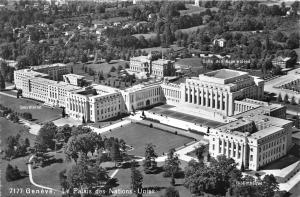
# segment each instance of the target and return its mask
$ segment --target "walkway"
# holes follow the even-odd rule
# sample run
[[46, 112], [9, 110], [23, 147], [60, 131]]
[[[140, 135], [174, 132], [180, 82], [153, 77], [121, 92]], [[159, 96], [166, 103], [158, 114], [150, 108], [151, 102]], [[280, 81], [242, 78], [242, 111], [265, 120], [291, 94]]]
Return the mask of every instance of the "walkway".
[[19, 121], [20, 123], [25, 125], [29, 127], [29, 133], [33, 134], [34, 135], [38, 135], [38, 133], [41, 127], [41, 125], [34, 123], [30, 121], [27, 121], [23, 119], [20, 119]]
[[34, 157], [34, 155], [32, 155], [29, 160], [28, 167], [29, 179], [31, 183], [32, 184], [37, 187], [48, 190], [50, 190], [49, 193], [54, 193], [56, 192], [63, 193], [62, 191], [54, 189], [54, 188], [47, 187], [42, 185], [40, 185], [34, 182], [32, 172], [32, 167], [31, 162]]
[[85, 126], [92, 129], [92, 131], [98, 133], [96, 134], [100, 134], [108, 131], [111, 130], [118, 128], [122, 126], [124, 126], [131, 123], [131, 121], [129, 120], [123, 120], [123, 121], [115, 123], [115, 124], [110, 125], [106, 127], [101, 128], [97, 128], [92, 126]]

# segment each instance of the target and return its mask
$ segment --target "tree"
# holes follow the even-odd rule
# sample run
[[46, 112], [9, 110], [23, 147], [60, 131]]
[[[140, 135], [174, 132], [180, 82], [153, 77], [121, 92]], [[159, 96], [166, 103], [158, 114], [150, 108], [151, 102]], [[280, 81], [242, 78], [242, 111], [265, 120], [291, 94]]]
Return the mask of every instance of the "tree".
[[143, 181], [143, 177], [140, 171], [136, 169], [136, 162], [134, 161], [132, 161], [131, 166], [131, 188], [133, 191], [133, 193], [137, 194], [138, 197], [140, 193], [141, 193]]
[[110, 70], [110, 72], [115, 72], [116, 70], [116, 69], [113, 65]]
[[156, 170], [157, 164], [155, 160], [158, 156], [154, 149], [155, 147], [155, 145], [154, 145], [150, 143], [151, 144], [147, 144], [145, 148], [145, 159], [143, 164], [144, 170], [146, 174], [148, 173], [152, 173]]
[[179, 172], [180, 168], [180, 161], [177, 154], [175, 154], [175, 149], [170, 149], [166, 161], [165, 159], [165, 163], [164, 168], [165, 172], [164, 176], [171, 177], [171, 184], [174, 185], [175, 185], [175, 175]]
[[30, 66], [30, 62], [28, 57], [26, 56], [21, 56], [17, 58], [17, 62], [18, 62], [16, 66], [17, 70], [26, 68]]
[[55, 136], [57, 132], [57, 126], [52, 122], [47, 122], [47, 123], [43, 125], [41, 129], [39, 130], [37, 138], [37, 143], [53, 150], [55, 147], [55, 141], [54, 143]]
[[291, 101], [292, 106], [293, 105], [297, 105], [296, 101], [295, 100], [295, 96], [292, 96]]
[[240, 181], [242, 176], [241, 172], [236, 168], [237, 165], [232, 158], [227, 158], [223, 154], [222, 156], [218, 156], [216, 160], [212, 158], [211, 165], [207, 166], [201, 163], [191, 160], [185, 170], [185, 178], [184, 185], [190, 189], [192, 193], [200, 194], [201, 192], [205, 192], [217, 195], [225, 195], [226, 191], [237, 181]]
[[118, 142], [114, 140], [112, 143], [112, 145], [111, 149], [110, 154], [112, 161], [115, 161], [115, 165], [117, 161], [121, 161], [122, 159], [120, 149], [119, 144]]
[[83, 189], [84, 187], [88, 187], [89, 184], [91, 180], [91, 175], [88, 171], [87, 158], [81, 154], [80, 159], [77, 164], [72, 166], [70, 170], [68, 170], [67, 175], [67, 181], [71, 189], [72, 188], [78, 188]]
[[289, 97], [286, 93], [284, 97], [284, 103], [288, 104], [289, 102]]
[[30, 142], [28, 138], [26, 138], [25, 141], [25, 145], [26, 147], [30, 147]]
[[279, 93], [277, 99], [278, 102], [282, 102], [282, 98], [281, 93]]
[[276, 179], [273, 174], [269, 175], [265, 175], [265, 176], [262, 181], [262, 185], [263, 187], [261, 193], [262, 191], [263, 196], [274, 196], [274, 192], [277, 191], [278, 191], [279, 187], [278, 183], [277, 183]]
[[64, 118], [66, 115], [65, 111], [65, 107], [63, 107], [62, 110], [62, 117]]
[[204, 144], [200, 144], [195, 150], [195, 153], [199, 161], [202, 161], [203, 159], [203, 155], [206, 149], [206, 146]]
[[160, 197], [180, 197], [179, 192], [173, 187], [169, 187], [167, 188], [166, 188], [162, 196]]
[[15, 166], [14, 168], [12, 165], [8, 164], [6, 170], [6, 179], [8, 182], [16, 180], [21, 178], [21, 175], [19, 169]]
[[6, 85], [5, 87], [5, 82], [4, 78], [1, 73], [0, 71], [0, 91], [6, 90], [5, 89]]

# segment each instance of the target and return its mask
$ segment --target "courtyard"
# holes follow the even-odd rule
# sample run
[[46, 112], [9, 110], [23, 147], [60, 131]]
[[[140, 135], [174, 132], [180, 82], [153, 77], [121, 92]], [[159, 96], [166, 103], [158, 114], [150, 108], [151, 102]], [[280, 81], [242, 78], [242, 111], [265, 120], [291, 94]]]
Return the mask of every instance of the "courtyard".
[[110, 132], [101, 135], [108, 137], [113, 137], [123, 139], [128, 145], [133, 147], [133, 150], [129, 151], [128, 154], [138, 156], [144, 156], [145, 152], [145, 148], [146, 144], [151, 143], [155, 145], [155, 150], [160, 157], [163, 153], [167, 153], [171, 148], [177, 148], [182, 146], [194, 140], [191, 138], [173, 134], [168, 132], [142, 125], [138, 124], [130, 124], [130, 125], [116, 129], [115, 129]]
[[181, 120], [198, 124], [207, 126], [211, 128], [214, 128], [221, 125], [222, 123], [215, 121], [199, 117], [198, 117], [184, 113], [182, 113], [177, 111], [169, 110], [174, 106], [167, 105], [163, 105], [154, 108], [150, 110], [149, 111], [154, 113], [163, 115], [169, 117]]

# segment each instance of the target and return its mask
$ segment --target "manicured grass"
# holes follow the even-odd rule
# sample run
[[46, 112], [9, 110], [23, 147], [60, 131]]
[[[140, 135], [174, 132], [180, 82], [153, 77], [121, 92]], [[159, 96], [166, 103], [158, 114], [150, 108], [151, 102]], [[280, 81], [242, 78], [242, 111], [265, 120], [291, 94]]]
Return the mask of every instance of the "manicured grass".
[[14, 123], [6, 119], [1, 117], [0, 120], [0, 129], [1, 143], [0, 147], [2, 148], [6, 147], [6, 139], [10, 136], [15, 136], [18, 134], [20, 134], [22, 139], [26, 139], [27, 138], [29, 139], [31, 144], [33, 145], [35, 138], [35, 136], [29, 133], [27, 127], [23, 125], [18, 123]]
[[[17, 166], [19, 170], [28, 172], [28, 169], [26, 164], [27, 160], [28, 162], [29, 156], [24, 156], [26, 157], [22, 157], [14, 159], [10, 161], [5, 160], [1, 159], [1, 165], [0, 169], [1, 177], [1, 190], [0, 192], [2, 196], [7, 196], [14, 197], [25, 196], [30, 195], [38, 197], [41, 196], [51, 196], [49, 195], [40, 195], [26, 194], [25, 191], [27, 189], [38, 190], [40, 191], [41, 189], [32, 185], [30, 182], [28, 177], [25, 177], [21, 179], [15, 181], [9, 182], [7, 182], [5, 176], [6, 168], [9, 163], [14, 166]], [[29, 133], [27, 128], [23, 125], [22, 124], [14, 123], [4, 118], [0, 118], [0, 127], [1, 145], [1, 149], [5, 149], [7, 137], [12, 136], [16, 136], [14, 135], [20, 134], [22, 139], [28, 138], [30, 140], [30, 144], [33, 145], [35, 137], [35, 136]], [[14, 193], [12, 192], [14, 191], [9, 188], [18, 188], [23, 189], [23, 193]], [[50, 195], [53, 196], [60, 196], [58, 195]], [[5, 155], [1, 154], [1, 157]], [[51, 177], [51, 174], [47, 175]]]
[[137, 124], [130, 124], [130, 125], [113, 130], [111, 132], [103, 134], [107, 137], [114, 137], [123, 139], [127, 144], [133, 146], [134, 149], [127, 154], [132, 154], [138, 156], [144, 156], [146, 144], [151, 143], [156, 146], [155, 150], [160, 157], [162, 153], [166, 153], [172, 148], [176, 148], [182, 146], [187, 143], [192, 141], [192, 139], [185, 137], [173, 134], [160, 130]]
[[[17, 166], [19, 170], [28, 172], [28, 168], [26, 164], [29, 158], [29, 156], [24, 156], [26, 157], [17, 158], [10, 161], [2, 160], [1, 161], [1, 168], [0, 166], [1, 172], [1, 190], [0, 192], [2, 197], [13, 197], [28, 196], [41, 197], [48, 196], [59, 197], [62, 195], [57, 193], [47, 194], [34, 194], [31, 192], [27, 194], [26, 195], [26, 190], [34, 190], [41, 191], [42, 189], [35, 186], [30, 183], [29, 177], [25, 177], [21, 179], [15, 181], [9, 182], [6, 181], [5, 174], [6, 168], [8, 163], [9, 163], [13, 166]], [[48, 180], [49, 178], [51, 179], [53, 173], [50, 173], [52, 172], [42, 175], [43, 179]], [[21, 193], [14, 193], [12, 192], [14, 191], [9, 188], [13, 188], [23, 190], [23, 192]], [[35, 177], [34, 180], [37, 184], [38, 182], [35, 181]]]
[[[170, 183], [171, 178], [167, 178], [163, 177], [163, 172], [156, 174], [145, 174], [143, 171], [142, 163], [140, 163], [140, 165], [137, 169], [141, 171], [143, 176], [143, 188], [158, 187], [160, 188], [153, 194], [143, 195], [145, 196], [158, 197], [163, 193], [164, 189], [171, 186]], [[116, 175], [115, 178], [119, 179], [117, 183], [120, 184], [115, 188], [112, 189], [114, 190], [119, 189], [123, 190], [130, 189], [131, 177], [131, 172], [130, 168], [126, 169], [120, 169]], [[179, 178], [181, 179], [175, 179], [176, 183], [175, 188], [179, 191], [180, 195], [181, 196], [186, 197], [191, 196], [191, 194], [189, 190], [183, 186], [184, 178]], [[158, 166], [163, 166], [164, 163], [159, 163]], [[124, 197], [130, 196], [136, 196], [134, 195], [124, 195]]]
[[[4, 95], [0, 95], [0, 104], [1, 104], [7, 107], [10, 107], [13, 111], [22, 113], [27, 112], [31, 113], [33, 117], [33, 121], [37, 123], [40, 123], [49, 121], [54, 120], [60, 117], [61, 117], [61, 109], [52, 109], [47, 107], [41, 106], [43, 105], [41, 102], [35, 101], [28, 99], [18, 98], [20, 99], [9, 97]], [[24, 106], [32, 106], [37, 108], [35, 109], [24, 109]]]
[[71, 162], [65, 162], [64, 160], [65, 158], [64, 153], [54, 153], [52, 152], [48, 154], [50, 155], [54, 155], [56, 159], [63, 159], [63, 163], [54, 163], [48, 166], [43, 167], [39, 167], [35, 169], [33, 169], [33, 178], [36, 183], [49, 187], [59, 190], [61, 190], [61, 187], [59, 179], [59, 173], [65, 169], [69, 169], [74, 163], [73, 161]]

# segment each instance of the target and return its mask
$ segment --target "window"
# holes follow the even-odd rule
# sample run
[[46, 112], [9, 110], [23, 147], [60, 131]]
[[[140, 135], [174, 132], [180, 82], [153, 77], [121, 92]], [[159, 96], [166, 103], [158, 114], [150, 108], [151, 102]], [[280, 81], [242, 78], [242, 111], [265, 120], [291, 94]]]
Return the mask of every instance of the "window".
[[250, 161], [253, 161], [253, 155], [250, 155]]

